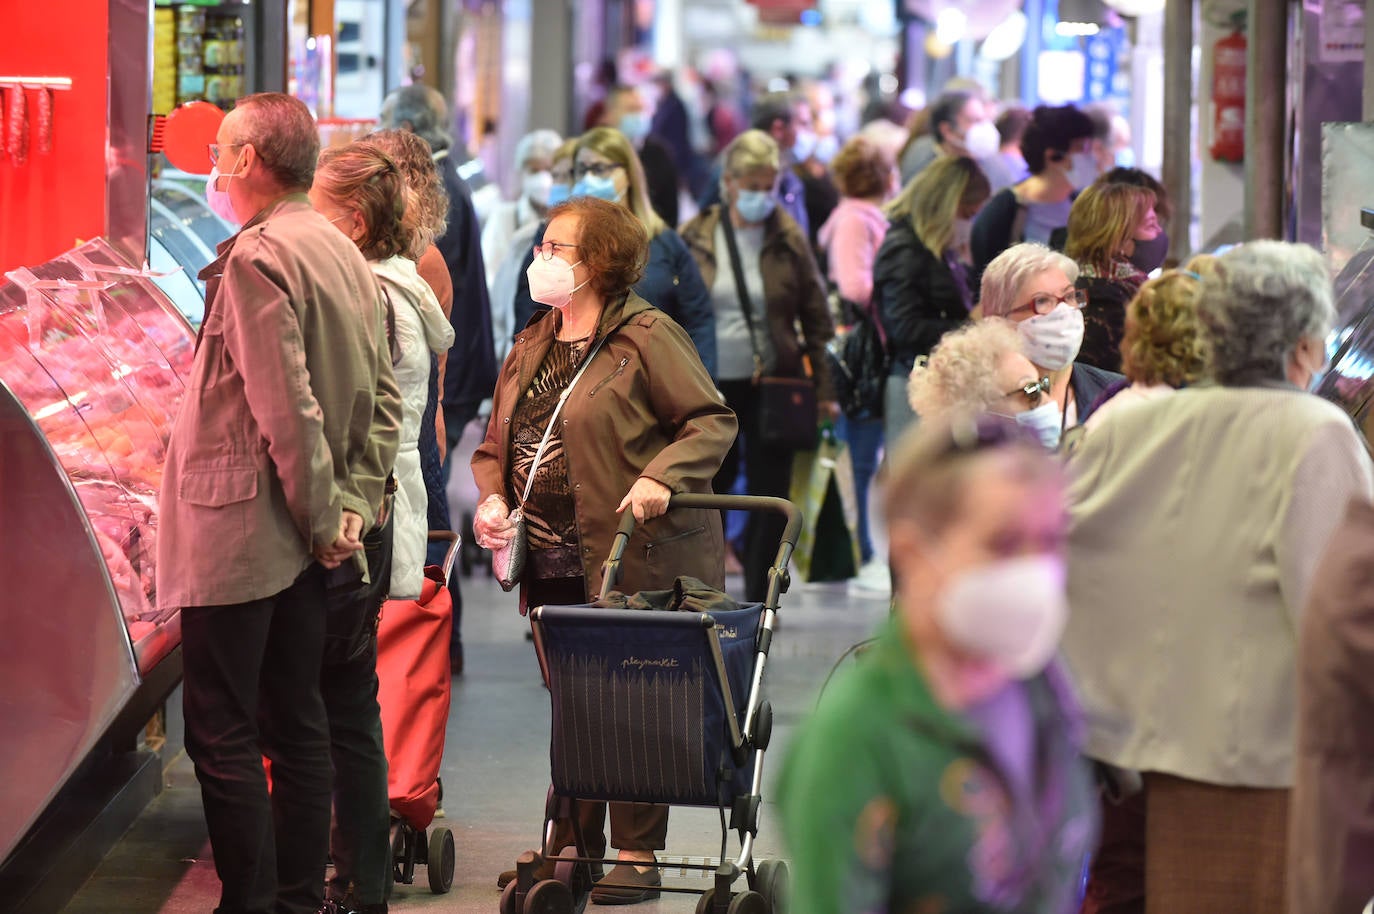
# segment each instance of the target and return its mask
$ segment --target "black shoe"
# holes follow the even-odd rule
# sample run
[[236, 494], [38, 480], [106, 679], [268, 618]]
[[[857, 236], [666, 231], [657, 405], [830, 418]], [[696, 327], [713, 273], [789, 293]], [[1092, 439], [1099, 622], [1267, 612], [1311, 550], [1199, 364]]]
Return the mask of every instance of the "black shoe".
[[357, 905], [345, 901], [331, 900], [326, 901], [318, 914], [388, 914], [388, 906], [385, 902], [377, 904]]
[[592, 890], [590, 897], [592, 904], [613, 905], [634, 904], [660, 897], [661, 875], [656, 865], [644, 872], [633, 862], [619, 863], [597, 883]]

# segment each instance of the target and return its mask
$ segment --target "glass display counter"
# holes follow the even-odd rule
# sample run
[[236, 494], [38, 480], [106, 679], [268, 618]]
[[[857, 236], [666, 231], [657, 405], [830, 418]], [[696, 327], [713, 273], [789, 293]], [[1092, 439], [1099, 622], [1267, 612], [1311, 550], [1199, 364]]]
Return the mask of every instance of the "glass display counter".
[[156, 610], [155, 577], [158, 492], [167, 443], [193, 357], [195, 337], [189, 323], [147, 275], [133, 268], [103, 240], [94, 240], [43, 265], [10, 272], [0, 290], [0, 509], [5, 542], [0, 551], [0, 576], [6, 595], [0, 609], [6, 635], [0, 642], [0, 714], [7, 731], [0, 743], [0, 857], [4, 857], [93, 746], [145, 676], [180, 643], [179, 614]]
[[[1318, 394], [1342, 407], [1351, 417], [1368, 442], [1374, 446], [1374, 234], [1350, 258], [1335, 280], [1337, 327], [1328, 342], [1329, 369], [1315, 389]], [[1374, 208], [1361, 211], [1361, 221], [1365, 228], [1374, 233]]]

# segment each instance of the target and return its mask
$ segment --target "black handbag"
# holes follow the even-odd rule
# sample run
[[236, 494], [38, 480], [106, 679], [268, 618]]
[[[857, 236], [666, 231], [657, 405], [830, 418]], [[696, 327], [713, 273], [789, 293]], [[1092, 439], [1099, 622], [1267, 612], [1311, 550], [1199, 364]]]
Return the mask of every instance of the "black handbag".
[[891, 358], [874, 314], [854, 304], [850, 309], [852, 316], [851, 326], [837, 334], [826, 347], [839, 404], [848, 418], [856, 420], [877, 419], [883, 416], [886, 381], [891, 367]]
[[760, 444], [766, 447], [791, 450], [814, 450], [818, 440], [818, 414], [815, 381], [810, 377], [764, 376], [751, 303], [744, 278], [741, 260], [728, 206], [722, 203], [721, 216], [740, 306], [749, 331], [755, 366], [754, 381], [757, 390]]

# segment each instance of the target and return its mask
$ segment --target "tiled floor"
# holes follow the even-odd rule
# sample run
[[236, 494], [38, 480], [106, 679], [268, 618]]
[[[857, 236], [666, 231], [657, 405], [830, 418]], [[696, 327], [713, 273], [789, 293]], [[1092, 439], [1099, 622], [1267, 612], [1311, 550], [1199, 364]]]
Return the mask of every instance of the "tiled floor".
[[[431, 895], [420, 870], [415, 886], [396, 886], [392, 911], [494, 912], [497, 907], [496, 874], [512, 865], [516, 854], [537, 844], [548, 775], [549, 705], [513, 594], [505, 594], [486, 576], [464, 581], [466, 674], [455, 680], [443, 773], [446, 818], [439, 821], [454, 830], [458, 857], [454, 888], [448, 895]], [[198, 789], [188, 761], [180, 754], [167, 768], [165, 789], [64, 911], [68, 914], [204, 914], [215, 908], [219, 887], [205, 834]], [[792, 726], [807, 710], [834, 663], [849, 646], [866, 636], [887, 613], [886, 595], [853, 594], [844, 584], [796, 585], [782, 600], [781, 624], [765, 683], [776, 712], [775, 746], [785, 746]], [[719, 851], [719, 820], [713, 810], [674, 809], [667, 858], [715, 856]], [[756, 859], [780, 855], [781, 847], [765, 801], [763, 824], [756, 848]], [[695, 896], [666, 895], [659, 901], [638, 907], [641, 912], [693, 910]], [[668, 872], [670, 883], [703, 888], [708, 883], [703, 875]], [[767, 769], [776, 769], [781, 752], [769, 754]], [[770, 779], [766, 775], [764, 793], [767, 802]], [[730, 854], [739, 852], [732, 838]]]

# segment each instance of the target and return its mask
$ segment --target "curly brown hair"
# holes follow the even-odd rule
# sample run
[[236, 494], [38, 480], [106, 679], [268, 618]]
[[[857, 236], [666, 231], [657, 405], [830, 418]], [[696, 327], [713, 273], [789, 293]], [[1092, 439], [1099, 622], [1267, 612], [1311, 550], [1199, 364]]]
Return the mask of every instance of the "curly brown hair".
[[411, 236], [405, 224], [406, 200], [406, 184], [399, 167], [377, 144], [365, 141], [355, 141], [344, 146], [327, 149], [319, 157], [312, 189], [319, 191], [340, 207], [358, 211], [367, 230], [357, 244], [366, 259], [376, 261], [407, 253], [411, 244]]
[[433, 160], [431, 147], [424, 139], [412, 132], [400, 129], [374, 131], [364, 137], [364, 141], [374, 143], [395, 160], [401, 170], [407, 184], [407, 208], [404, 221], [413, 241], [407, 256], [417, 261], [435, 240], [443, 235], [447, 227], [449, 199], [440, 174]]
[[549, 224], [561, 216], [574, 216], [580, 221], [580, 237], [577, 242], [580, 258], [589, 273], [591, 288], [606, 302], [625, 294], [642, 277], [649, 255], [649, 237], [645, 226], [627, 207], [589, 196], [578, 196], [552, 207], [546, 216]]
[[837, 188], [843, 196], [863, 199], [883, 196], [891, 185], [894, 163], [886, 151], [865, 137], [855, 136], [845, 143], [831, 163], [832, 177]]
[[1198, 298], [1202, 283], [1195, 275], [1185, 271], [1171, 271], [1145, 283], [1127, 307], [1124, 334], [1121, 346], [1123, 372], [1132, 382], [1153, 385], [1164, 384], [1176, 388], [1195, 383], [1208, 374], [1208, 358], [1197, 307]]

